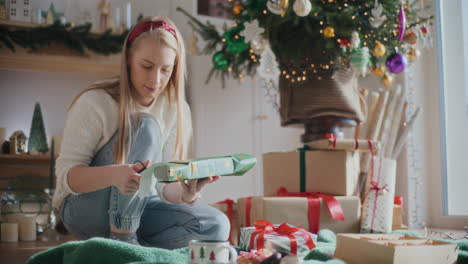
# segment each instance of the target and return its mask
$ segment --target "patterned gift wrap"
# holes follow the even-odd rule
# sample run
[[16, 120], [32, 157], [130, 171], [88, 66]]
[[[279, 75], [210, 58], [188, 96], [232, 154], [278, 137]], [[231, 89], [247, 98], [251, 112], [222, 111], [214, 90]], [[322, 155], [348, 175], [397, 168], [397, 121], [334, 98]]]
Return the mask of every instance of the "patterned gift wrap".
[[394, 194], [396, 175], [396, 161], [390, 159], [375, 157], [373, 161], [369, 184], [368, 184], [364, 202], [362, 209], [361, 229], [361, 233], [390, 233], [392, 230], [393, 210], [394, 200]]
[[286, 252], [301, 257], [305, 256], [315, 247], [316, 235], [310, 233], [303, 229], [288, 223], [284, 223], [280, 225], [275, 226], [269, 222], [264, 220], [259, 220], [254, 223], [254, 227], [249, 227], [241, 228], [240, 244], [239, 245], [242, 250], [249, 251], [253, 249], [260, 249], [265, 248], [273, 252], [278, 251]]
[[167, 163], [160, 163], [149, 167], [153, 169], [154, 175], [160, 182], [169, 182], [205, 178], [212, 176], [241, 176], [255, 166], [256, 162], [256, 157], [246, 154], [235, 154], [230, 156], [214, 157], [190, 160], [188, 161], [175, 161]]
[[233, 154], [235, 155], [197, 159], [186, 161], [174, 161], [167, 163], [157, 163], [153, 164], [141, 172], [142, 177], [140, 181], [140, 186], [137, 194], [140, 198], [147, 197], [154, 194], [155, 190], [153, 190], [156, 183], [156, 181], [163, 182], [170, 182], [206, 178], [212, 176], [240, 176], [244, 174], [256, 165], [256, 157], [246, 154]]

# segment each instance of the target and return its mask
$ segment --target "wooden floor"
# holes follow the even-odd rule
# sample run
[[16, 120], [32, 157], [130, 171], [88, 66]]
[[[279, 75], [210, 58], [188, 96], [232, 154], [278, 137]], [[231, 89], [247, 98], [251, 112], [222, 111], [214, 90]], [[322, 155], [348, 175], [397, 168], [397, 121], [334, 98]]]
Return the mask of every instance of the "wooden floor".
[[23, 264], [33, 255], [41, 251], [58, 246], [59, 245], [68, 241], [77, 240], [71, 235], [67, 235], [65, 236], [56, 234], [54, 237], [60, 240], [46, 241], [41, 241], [41, 237], [39, 235], [38, 240], [29, 242], [28, 241], [12, 242], [0, 242], [0, 264]]

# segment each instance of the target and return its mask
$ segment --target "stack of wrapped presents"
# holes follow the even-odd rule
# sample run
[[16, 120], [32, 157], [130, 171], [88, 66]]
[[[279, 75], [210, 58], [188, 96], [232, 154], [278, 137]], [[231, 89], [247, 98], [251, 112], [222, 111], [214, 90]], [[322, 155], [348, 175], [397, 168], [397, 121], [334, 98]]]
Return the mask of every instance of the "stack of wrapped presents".
[[[289, 257], [295, 257], [283, 263], [300, 263], [299, 259], [311, 256], [314, 249], [323, 250], [323, 243], [324, 234], [331, 234], [327, 231], [318, 234], [321, 229], [328, 229], [339, 235], [333, 241], [333, 251], [324, 253], [350, 263], [451, 263], [457, 258], [458, 250], [457, 245], [398, 234], [388, 234], [397, 229], [407, 229], [403, 222], [403, 198], [395, 195], [396, 161], [378, 155], [379, 143], [368, 140], [353, 140], [339, 139], [328, 135], [325, 139], [313, 141], [294, 151], [263, 153], [263, 166], [264, 196], [238, 198], [237, 202], [228, 198], [213, 205], [227, 214], [231, 222], [230, 242], [242, 249], [237, 263], [280, 263], [268, 260], [282, 259], [284, 253]], [[364, 163], [367, 172], [363, 178], [362, 168]]]
[[[383, 165], [373, 157], [377, 150], [378, 143], [365, 140], [355, 140], [337, 139], [332, 136], [328, 135], [323, 139], [311, 142], [296, 150], [285, 152], [274, 152], [262, 154], [264, 191], [264, 196], [239, 198], [236, 202], [228, 199], [213, 205], [228, 215], [232, 225], [230, 241], [247, 251], [263, 247], [274, 250], [293, 251], [300, 255], [309, 251], [311, 244], [307, 242], [310, 238], [314, 238], [321, 229], [328, 229], [338, 233], [387, 233], [392, 231], [393, 204], [394, 200], [394, 178], [391, 186], [369, 176], [367, 181], [365, 198], [361, 200], [360, 189], [358, 182], [360, 171], [360, 153], [366, 152], [372, 154], [373, 168]], [[292, 249], [289, 241], [291, 236], [295, 236], [297, 244]], [[386, 205], [390, 200], [390, 208]], [[385, 212], [377, 207], [381, 206]]]

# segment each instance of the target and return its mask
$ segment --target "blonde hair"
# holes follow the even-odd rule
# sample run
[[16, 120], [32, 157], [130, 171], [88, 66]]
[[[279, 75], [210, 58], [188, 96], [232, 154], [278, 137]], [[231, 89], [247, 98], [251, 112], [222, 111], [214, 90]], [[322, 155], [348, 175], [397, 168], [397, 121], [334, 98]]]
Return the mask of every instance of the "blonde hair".
[[131, 83], [128, 66], [127, 66], [129, 55], [142, 37], [148, 36], [157, 40], [164, 45], [175, 50], [176, 54], [175, 62], [172, 74], [168, 83], [164, 90], [159, 96], [166, 96], [169, 102], [169, 106], [172, 106], [174, 98], [177, 108], [177, 132], [175, 150], [172, 158], [175, 160], [187, 159], [188, 145], [191, 136], [185, 133], [191, 124], [187, 124], [183, 109], [185, 101], [186, 56], [184, 43], [180, 32], [170, 19], [161, 17], [147, 17], [140, 20], [132, 29], [129, 33], [136, 27], [145, 22], [162, 20], [168, 23], [174, 28], [177, 37], [175, 37], [169, 32], [163, 28], [155, 28], [142, 33], [127, 47], [128, 34], [125, 39], [122, 51], [121, 62], [120, 76], [106, 80], [98, 81], [88, 88], [79, 93], [72, 102], [69, 108], [70, 109], [79, 97], [87, 91], [101, 89], [106, 91], [119, 105], [119, 121], [116, 147], [114, 151], [114, 162], [118, 164], [124, 164], [133, 141], [132, 131], [132, 127], [139, 123], [138, 115], [135, 115], [137, 107], [137, 92]]

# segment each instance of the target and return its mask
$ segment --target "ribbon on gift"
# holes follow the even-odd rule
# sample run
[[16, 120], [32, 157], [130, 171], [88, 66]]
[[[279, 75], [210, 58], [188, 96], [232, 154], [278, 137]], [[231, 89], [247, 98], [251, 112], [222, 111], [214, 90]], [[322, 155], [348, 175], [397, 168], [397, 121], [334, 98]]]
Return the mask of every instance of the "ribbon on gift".
[[388, 191], [387, 186], [387, 184], [383, 186], [379, 186], [379, 183], [372, 180], [371, 185], [369, 193], [370, 193], [370, 191], [375, 191], [375, 195], [374, 204], [372, 212], [372, 217], [370, 229], [370, 233], [373, 233], [373, 230], [376, 213], [377, 205], [377, 200], [379, 196], [380, 192]]
[[301, 192], [297, 193], [293, 192], [288, 192], [285, 187], [280, 187], [277, 191], [277, 196], [286, 197], [303, 197], [307, 198], [308, 202], [308, 217], [309, 231], [316, 234], [319, 230], [320, 224], [320, 199], [323, 199], [331, 215], [332, 219], [337, 220], [344, 221], [345, 219], [344, 213], [342, 208], [340, 204], [335, 197], [318, 192]]
[[394, 199], [394, 204], [396, 205], [403, 206], [404, 201], [402, 196], [395, 196]]
[[306, 145], [302, 146], [304, 147], [298, 149], [298, 150], [300, 153], [300, 192], [305, 192], [306, 190], [306, 162], [305, 158], [306, 152], [307, 151], [311, 150], [310, 146]]
[[[333, 149], [336, 149], [337, 144], [337, 140], [336, 136], [332, 133], [328, 133], [327, 132], [326, 137], [330, 142], [332, 145]], [[355, 141], [355, 149], [353, 150], [358, 150], [359, 148], [359, 140], [357, 139], [353, 140]]]
[[247, 197], [246, 200], [246, 208], [245, 219], [245, 223], [246, 227], [250, 227], [251, 225], [250, 221], [251, 217], [251, 210], [252, 204], [251, 206], [252, 197]]
[[327, 133], [326, 136], [327, 139], [330, 140], [331, 144], [332, 142], [332, 146], [335, 150], [336, 146], [337, 140], [336, 136], [332, 133]]
[[301, 225], [292, 223], [284, 223], [276, 227], [270, 222], [266, 220], [258, 220], [254, 222], [255, 230], [250, 237], [249, 250], [254, 249], [254, 244], [256, 241], [256, 248], [257, 250], [261, 249], [265, 247], [265, 234], [275, 233], [281, 236], [287, 236], [290, 241], [290, 253], [297, 256], [297, 242], [296, 235], [304, 238], [306, 246], [311, 250], [316, 247], [316, 246], [309, 233], [305, 230], [299, 227], [293, 226], [294, 225]]
[[[232, 221], [233, 223], [233, 213], [234, 215], [233, 209], [233, 205], [235, 202], [231, 199], [228, 198], [222, 201], [217, 202], [217, 204], [226, 204], [227, 210], [227, 212], [226, 213], [230, 223], [231, 231], [233, 227]], [[228, 240], [231, 243], [229, 244], [233, 244], [231, 233], [232, 232], [230, 232]]]

